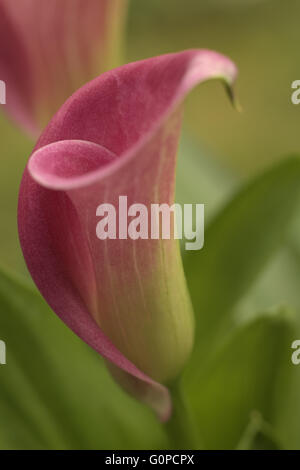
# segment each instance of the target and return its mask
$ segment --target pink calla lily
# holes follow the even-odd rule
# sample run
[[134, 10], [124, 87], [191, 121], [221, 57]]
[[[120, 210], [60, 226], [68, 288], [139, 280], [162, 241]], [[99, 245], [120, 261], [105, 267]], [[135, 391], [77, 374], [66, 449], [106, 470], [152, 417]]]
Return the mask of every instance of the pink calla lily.
[[78, 90], [60, 109], [41, 136], [29, 161], [22, 180], [19, 199], [19, 235], [26, 263], [39, 290], [57, 315], [83, 340], [109, 361], [113, 375], [136, 396], [151, 405], [162, 420], [167, 420], [171, 412], [171, 402], [168, 387], [178, 376], [189, 356], [193, 342], [193, 315], [182, 266], [178, 241], [173, 239], [143, 240], [120, 239], [100, 241], [96, 236], [96, 207], [103, 202], [117, 206], [119, 195], [127, 195], [129, 204], [174, 203], [176, 154], [181, 122], [182, 103], [187, 93], [199, 83], [211, 79], [220, 78], [230, 87], [236, 77], [236, 68], [228, 58], [209, 50], [190, 50], [179, 53], [165, 55], [126, 65], [102, 75]]
[[32, 135], [37, 135], [63, 103], [76, 89], [102, 72], [115, 66], [120, 43], [119, 38], [127, 0], [24, 0], [18, 1], [0, 0], [0, 78], [7, 83], [7, 102], [6, 109], [12, 118], [28, 132]]

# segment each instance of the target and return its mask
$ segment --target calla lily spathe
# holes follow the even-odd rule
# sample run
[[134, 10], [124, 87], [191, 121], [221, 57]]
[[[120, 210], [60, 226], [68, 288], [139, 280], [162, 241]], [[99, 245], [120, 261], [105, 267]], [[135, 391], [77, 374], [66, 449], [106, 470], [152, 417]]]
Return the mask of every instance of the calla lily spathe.
[[19, 235], [26, 263], [39, 290], [57, 315], [83, 340], [108, 360], [113, 374], [126, 388], [154, 408], [162, 420], [167, 420], [171, 412], [171, 401], [167, 386], [178, 377], [190, 354], [193, 343], [193, 315], [182, 266], [178, 240], [99, 240], [96, 235], [96, 207], [103, 202], [117, 206], [120, 194], [128, 196], [128, 205], [138, 202], [148, 206], [153, 203], [173, 205], [174, 198], [176, 155], [181, 123], [182, 103], [187, 93], [198, 83], [211, 79], [220, 78], [230, 87], [236, 77], [236, 68], [228, 58], [209, 50], [190, 50], [179, 53], [165, 55], [126, 65], [106, 73], [81, 88], [60, 109], [41, 136], [29, 161], [22, 180], [19, 198]]
[[121, 32], [127, 4], [127, 0], [24, 0], [18, 1], [0, 0], [0, 78], [7, 83], [7, 101], [6, 110], [16, 122], [32, 135], [39, 135], [40, 131], [69, 96], [82, 85], [106, 70], [117, 65]]

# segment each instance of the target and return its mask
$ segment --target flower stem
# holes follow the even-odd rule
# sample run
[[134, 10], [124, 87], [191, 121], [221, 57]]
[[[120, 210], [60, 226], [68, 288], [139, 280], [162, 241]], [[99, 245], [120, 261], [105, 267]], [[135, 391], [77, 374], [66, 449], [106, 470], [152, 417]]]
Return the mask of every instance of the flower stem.
[[182, 389], [178, 382], [170, 389], [173, 405], [173, 410], [172, 415], [168, 422], [165, 424], [165, 428], [168, 435], [171, 449], [180, 449], [184, 450], [188, 449], [193, 450], [200, 448], [200, 441], [194, 420], [191, 412], [186, 402], [185, 401]]

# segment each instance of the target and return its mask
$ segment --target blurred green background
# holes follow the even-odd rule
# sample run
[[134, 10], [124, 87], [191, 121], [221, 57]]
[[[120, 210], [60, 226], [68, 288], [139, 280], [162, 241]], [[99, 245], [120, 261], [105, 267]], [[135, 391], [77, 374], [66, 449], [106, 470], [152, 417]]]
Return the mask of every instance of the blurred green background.
[[[300, 150], [298, 131], [300, 107], [291, 104], [291, 82], [300, 78], [300, 64], [298, 51], [300, 3], [296, 0], [185, 0], [131, 0], [124, 43], [124, 63], [189, 48], [205, 48], [214, 49], [231, 57], [240, 69], [236, 91], [243, 110], [240, 114], [233, 109], [219, 83], [211, 82], [196, 89], [186, 100], [184, 126], [177, 173], [177, 199], [182, 202], [206, 204], [206, 217], [209, 221], [227, 201], [238, 187], [266, 168]], [[222, 283], [228, 274], [226, 270], [232, 261], [222, 252], [223, 246], [216, 233], [226, 233], [228, 227], [219, 219], [209, 234], [212, 245], [223, 264], [218, 279], [214, 279], [215, 291], [210, 291], [210, 271], [201, 272], [202, 258], [196, 271], [185, 258], [193, 299], [204, 311], [211, 308], [212, 313], [222, 311], [222, 295], [227, 299], [235, 326], [214, 351], [209, 365], [201, 364], [208, 347], [200, 344], [194, 360], [186, 374], [186, 390], [198, 421], [204, 444], [207, 448], [300, 448], [300, 407], [298, 398], [300, 390], [300, 369], [290, 364], [290, 344], [297, 336], [300, 301], [299, 290], [300, 258], [300, 219], [298, 215], [290, 226], [284, 245], [269, 259], [253, 268], [253, 279], [249, 277], [247, 292], [235, 277], [232, 282], [233, 299], [229, 298]], [[127, 396], [113, 383], [98, 357], [59, 322], [42, 300], [21, 284], [15, 285], [9, 277], [2, 276], [0, 286], [1, 315], [0, 320], [0, 334], [14, 342], [14, 350], [10, 354], [11, 365], [1, 368], [0, 410], [5, 424], [0, 426], [0, 448], [108, 448], [163, 447], [167, 445], [164, 434], [150, 412]], [[25, 278], [31, 284], [19, 247], [16, 220], [18, 186], [33, 143], [2, 115], [0, 119], [0, 203], [1, 207], [0, 262], [5, 269]], [[285, 206], [289, 205], [288, 190], [296, 182], [284, 175], [294, 171], [292, 167], [282, 168], [283, 189], [278, 183], [277, 199], [268, 186], [268, 177], [255, 199], [246, 194], [245, 207], [252, 211], [249, 220], [244, 221], [243, 230], [255, 239], [255, 223], [269, 217], [284, 224]], [[276, 235], [277, 226], [268, 220], [269, 237], [257, 249], [263, 260]], [[200, 278], [214, 299], [198, 298], [197, 282]], [[239, 231], [243, 212], [233, 204], [232, 213], [240, 213], [240, 219], [232, 217], [232, 230]], [[238, 255], [242, 267], [251, 260], [241, 245]], [[272, 201], [282, 207], [282, 218], [273, 212]], [[255, 204], [258, 200], [266, 212], [256, 213]]]

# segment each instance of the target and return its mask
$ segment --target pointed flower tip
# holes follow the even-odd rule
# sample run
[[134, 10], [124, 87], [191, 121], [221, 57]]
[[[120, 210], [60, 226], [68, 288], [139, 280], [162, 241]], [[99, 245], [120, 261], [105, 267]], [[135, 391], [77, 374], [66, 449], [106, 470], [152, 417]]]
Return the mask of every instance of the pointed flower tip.
[[233, 107], [236, 111], [240, 113], [243, 112], [243, 109], [235, 92], [233, 84], [229, 82], [226, 80], [224, 80], [226, 90]]
[[143, 237], [136, 229], [135, 238], [128, 237], [129, 225], [121, 223], [123, 236], [99, 238], [97, 227], [103, 222], [102, 205], [120, 211], [120, 196], [126, 196], [126, 208], [138, 203], [150, 210], [153, 203], [171, 206], [174, 202], [176, 157], [181, 121], [181, 105], [187, 93], [196, 85], [206, 80], [225, 77], [232, 83], [237, 72], [231, 61], [222, 55], [207, 50], [191, 50], [149, 59], [127, 65], [103, 74], [77, 91], [61, 108], [42, 134], [25, 171], [20, 189], [18, 213], [19, 236], [25, 260], [36, 285], [54, 311], [75, 333], [113, 365], [113, 376], [128, 391], [152, 407], [162, 421], [167, 421], [171, 412], [171, 400], [167, 386], [179, 376], [191, 352], [194, 334], [194, 318], [183, 270], [178, 241], [171, 237], [166, 239]]

